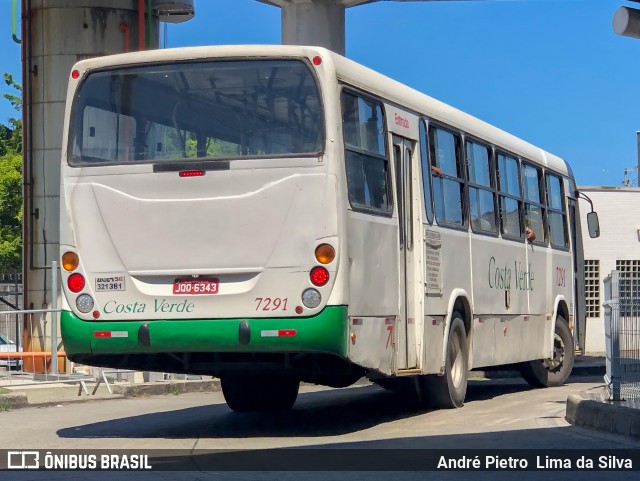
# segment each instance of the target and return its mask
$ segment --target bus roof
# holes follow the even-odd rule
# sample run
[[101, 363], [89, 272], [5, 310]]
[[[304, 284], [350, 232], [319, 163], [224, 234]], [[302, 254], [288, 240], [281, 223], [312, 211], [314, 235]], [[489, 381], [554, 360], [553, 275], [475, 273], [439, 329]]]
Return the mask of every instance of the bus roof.
[[500, 129], [433, 98], [427, 95], [342, 56], [329, 52], [333, 58], [339, 78], [345, 82], [390, 100], [418, 113], [422, 113], [433, 119], [459, 129], [469, 134], [492, 143], [506, 150], [573, 178], [573, 174], [568, 164], [562, 159]]
[[81, 70], [157, 62], [165, 62], [204, 59], [214, 57], [236, 57], [240, 56], [259, 57], [300, 57], [311, 58], [316, 55], [322, 56], [325, 61], [330, 60], [335, 67], [338, 78], [346, 83], [382, 97], [411, 111], [422, 114], [492, 143], [501, 148], [573, 178], [573, 174], [569, 165], [562, 159], [504, 131], [375, 71], [331, 51], [320, 47], [279, 45], [234, 45], [232, 46], [208, 46], [150, 50], [92, 58], [78, 62], [75, 67]]

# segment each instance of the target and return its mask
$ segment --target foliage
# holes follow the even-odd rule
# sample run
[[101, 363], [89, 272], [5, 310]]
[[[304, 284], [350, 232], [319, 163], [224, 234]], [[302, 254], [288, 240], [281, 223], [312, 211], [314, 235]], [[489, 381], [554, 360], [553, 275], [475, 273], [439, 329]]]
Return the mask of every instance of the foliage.
[[[21, 119], [15, 118], [9, 118], [9, 126], [0, 124], [0, 156], [4, 156], [8, 153], [20, 153], [22, 150], [22, 123]], [[20, 95], [8, 94], [3, 95], [17, 111], [22, 111], [22, 87], [14, 81], [13, 77], [9, 74], [5, 72], [4, 79], [6, 84], [18, 91]]]
[[[22, 171], [22, 127], [21, 120], [16, 118], [9, 118], [10, 126], [0, 124], [0, 272], [21, 268], [22, 242]], [[4, 73], [4, 82], [18, 91], [21, 95], [3, 94], [16, 110], [22, 110], [22, 87], [15, 82], [10, 74]]]
[[10, 154], [20, 154], [22, 150], [22, 121], [19, 119], [11, 118], [9, 120], [11, 127], [0, 124], [0, 157]]
[[12, 269], [20, 269], [21, 265], [22, 239], [21, 240], [22, 226], [22, 179], [21, 172], [22, 160], [21, 155], [14, 153], [8, 153], [0, 158], [0, 272], [6, 272]]
[[9, 399], [5, 397], [0, 397], [0, 412], [6, 412], [11, 411], [12, 405]]
[[[210, 158], [231, 157], [239, 155], [238, 146], [221, 140], [212, 139], [208, 139], [206, 146], [206, 157]], [[197, 145], [197, 141], [194, 134], [189, 134], [186, 143], [186, 158], [198, 158]]]

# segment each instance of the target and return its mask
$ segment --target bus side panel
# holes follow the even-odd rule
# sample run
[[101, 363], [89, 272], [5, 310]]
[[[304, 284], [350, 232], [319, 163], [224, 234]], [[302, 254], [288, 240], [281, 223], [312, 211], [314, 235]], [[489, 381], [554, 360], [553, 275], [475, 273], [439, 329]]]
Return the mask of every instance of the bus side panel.
[[573, 291], [575, 279], [573, 268], [572, 253], [553, 249], [555, 250], [551, 250], [550, 258], [549, 285], [552, 290], [549, 296], [550, 309], [548, 313], [552, 314], [556, 306], [554, 300], [559, 296], [563, 296], [569, 309], [570, 317], [564, 320], [571, 326], [574, 322], [572, 309], [573, 305]]
[[398, 288], [398, 229], [393, 219], [357, 213], [349, 211], [347, 220], [348, 228], [348, 259], [343, 256], [342, 263], [349, 263], [349, 317], [375, 317], [384, 318], [397, 316], [399, 303]]
[[[486, 236], [472, 235], [471, 240], [473, 279], [473, 303], [474, 309], [472, 367], [510, 363], [520, 361], [521, 351], [522, 319], [528, 312], [528, 295], [523, 280], [526, 276], [526, 254], [524, 244], [517, 241], [507, 241]], [[477, 331], [479, 339], [474, 339]]]
[[494, 352], [495, 348], [494, 336], [495, 324], [499, 319], [486, 316], [474, 316], [472, 329], [472, 333], [470, 347], [470, 369], [493, 365], [495, 354]]
[[[442, 371], [443, 345], [445, 322], [445, 316], [440, 316], [424, 315], [424, 342], [423, 369], [424, 374], [440, 374]], [[429, 303], [429, 297], [425, 297], [425, 302]]]
[[528, 316], [524, 317], [522, 335], [522, 360], [529, 360], [540, 359], [546, 355], [545, 334], [547, 327], [546, 316], [553, 311], [553, 286], [551, 282], [552, 277], [551, 266], [551, 255], [550, 248], [527, 244], [527, 269], [530, 273], [530, 283], [528, 291], [529, 297], [529, 303]]
[[[445, 330], [445, 321], [449, 317], [448, 307], [454, 289], [461, 289], [469, 293], [471, 292], [471, 277], [468, 269], [471, 264], [469, 241], [469, 234], [465, 231], [450, 229], [438, 229], [441, 233], [442, 245], [441, 249], [440, 264], [442, 295], [430, 295], [425, 297], [425, 338], [424, 342], [425, 350], [435, 350], [435, 352], [425, 352], [424, 358], [425, 362], [423, 369], [426, 373], [440, 372], [442, 365], [443, 343], [446, 335]], [[433, 252], [425, 253], [425, 258]], [[434, 318], [437, 325], [433, 326]], [[441, 327], [439, 319], [443, 320]], [[433, 263], [429, 267], [434, 268]], [[433, 354], [439, 354], [438, 358]]]
[[358, 365], [375, 370], [388, 375], [393, 374], [394, 344], [394, 337], [395, 317], [386, 318], [374, 317], [355, 317], [349, 319], [349, 330], [350, 334], [349, 351], [349, 360]]

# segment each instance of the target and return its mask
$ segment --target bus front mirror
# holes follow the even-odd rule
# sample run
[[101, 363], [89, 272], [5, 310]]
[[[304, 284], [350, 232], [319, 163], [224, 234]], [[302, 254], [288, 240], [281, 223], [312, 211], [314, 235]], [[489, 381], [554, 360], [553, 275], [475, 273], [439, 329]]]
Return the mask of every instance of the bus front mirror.
[[588, 231], [591, 238], [595, 238], [599, 237], [600, 233], [599, 222], [598, 216], [596, 212], [591, 212], [587, 214]]

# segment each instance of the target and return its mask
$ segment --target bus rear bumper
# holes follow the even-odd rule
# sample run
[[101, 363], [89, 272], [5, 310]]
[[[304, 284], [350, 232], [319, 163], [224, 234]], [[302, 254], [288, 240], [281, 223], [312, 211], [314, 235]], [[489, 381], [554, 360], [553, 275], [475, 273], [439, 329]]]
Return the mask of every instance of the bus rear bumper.
[[125, 321], [83, 321], [69, 311], [61, 311], [61, 329], [65, 350], [70, 358], [85, 354], [126, 354], [196, 352], [243, 353], [297, 352], [326, 353], [346, 358], [348, 354], [347, 335], [347, 306], [328, 306], [315, 316], [300, 318], [261, 318]]

